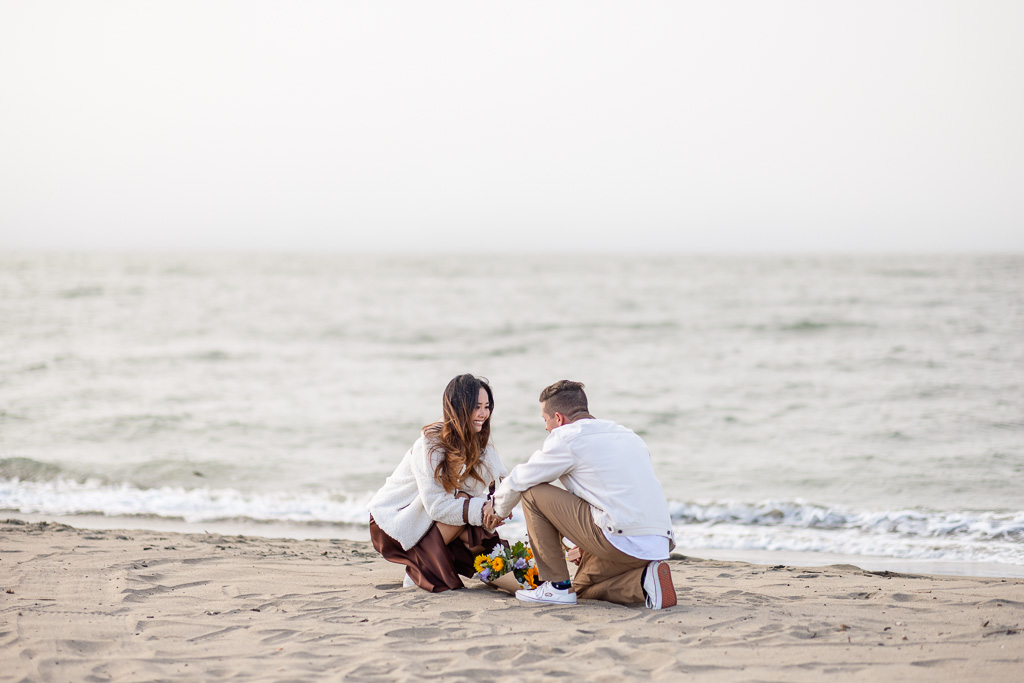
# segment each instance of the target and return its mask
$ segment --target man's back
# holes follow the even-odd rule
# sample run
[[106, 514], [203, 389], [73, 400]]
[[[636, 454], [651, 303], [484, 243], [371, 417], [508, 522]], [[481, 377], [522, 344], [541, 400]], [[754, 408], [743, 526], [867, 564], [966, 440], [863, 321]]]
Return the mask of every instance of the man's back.
[[649, 451], [643, 440], [632, 431], [612, 421], [588, 418], [564, 425], [552, 430], [540, 450], [536, 451], [527, 462], [514, 467], [495, 495], [499, 510], [511, 509], [519, 499], [519, 493], [533, 486], [558, 479], [567, 490], [591, 505], [595, 524], [609, 533], [628, 536], [645, 535], [658, 535], [674, 539], [668, 508], [662, 489], [655, 475]]

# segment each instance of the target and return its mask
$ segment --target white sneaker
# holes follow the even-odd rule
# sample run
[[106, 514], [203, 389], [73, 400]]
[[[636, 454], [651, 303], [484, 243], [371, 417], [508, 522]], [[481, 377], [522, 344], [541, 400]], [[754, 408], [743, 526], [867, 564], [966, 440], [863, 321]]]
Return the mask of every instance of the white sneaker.
[[669, 565], [663, 561], [651, 561], [648, 566], [642, 587], [646, 600], [646, 607], [653, 609], [661, 609], [676, 606], [677, 600]]
[[407, 572], [404, 577], [403, 584], [403, 588], [412, 587], [417, 585]]
[[568, 589], [560, 589], [556, 588], [549, 582], [545, 582], [534, 589], [524, 589], [516, 591], [516, 598], [522, 601], [529, 602], [559, 604], [577, 604], [577, 599], [576, 594]]

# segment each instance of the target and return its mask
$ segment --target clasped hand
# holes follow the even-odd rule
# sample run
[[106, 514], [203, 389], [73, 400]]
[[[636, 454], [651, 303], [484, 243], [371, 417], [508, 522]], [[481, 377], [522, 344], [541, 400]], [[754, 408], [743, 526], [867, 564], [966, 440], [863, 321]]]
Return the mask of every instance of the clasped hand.
[[484, 504], [482, 511], [483, 519], [482, 526], [487, 530], [492, 531], [504, 524], [506, 519], [511, 519], [511, 514], [506, 517], [497, 516], [494, 512], [493, 501], [489, 500]]

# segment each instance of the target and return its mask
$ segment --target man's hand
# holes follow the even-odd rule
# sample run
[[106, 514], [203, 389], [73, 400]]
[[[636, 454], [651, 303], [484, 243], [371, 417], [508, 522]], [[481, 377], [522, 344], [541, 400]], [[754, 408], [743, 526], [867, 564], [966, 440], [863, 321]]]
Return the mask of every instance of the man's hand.
[[491, 532], [505, 523], [505, 519], [494, 514], [493, 502], [489, 499], [484, 505], [482, 510], [483, 518], [483, 527]]
[[582, 557], [582, 551], [578, 546], [574, 546], [566, 551], [566, 560], [578, 566], [580, 564]]

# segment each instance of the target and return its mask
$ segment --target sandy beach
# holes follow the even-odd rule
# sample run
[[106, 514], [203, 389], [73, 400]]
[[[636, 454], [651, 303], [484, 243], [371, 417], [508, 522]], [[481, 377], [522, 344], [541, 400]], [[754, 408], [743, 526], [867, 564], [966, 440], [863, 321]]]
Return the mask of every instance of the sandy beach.
[[923, 680], [1024, 681], [1024, 581], [1018, 579], [947, 577], [867, 572], [850, 565], [809, 568], [701, 560], [675, 555], [671, 563], [679, 606], [661, 611], [584, 601], [572, 608], [521, 604], [510, 596], [467, 580], [467, 589], [434, 595], [401, 586], [402, 570], [382, 560], [367, 543], [344, 540], [282, 540], [253, 537], [110, 530], [82, 530], [62, 525], [11, 520], [0, 524], [0, 681], [303, 680], [538, 680], [552, 676], [609, 682], [626, 678], [719, 681]]

